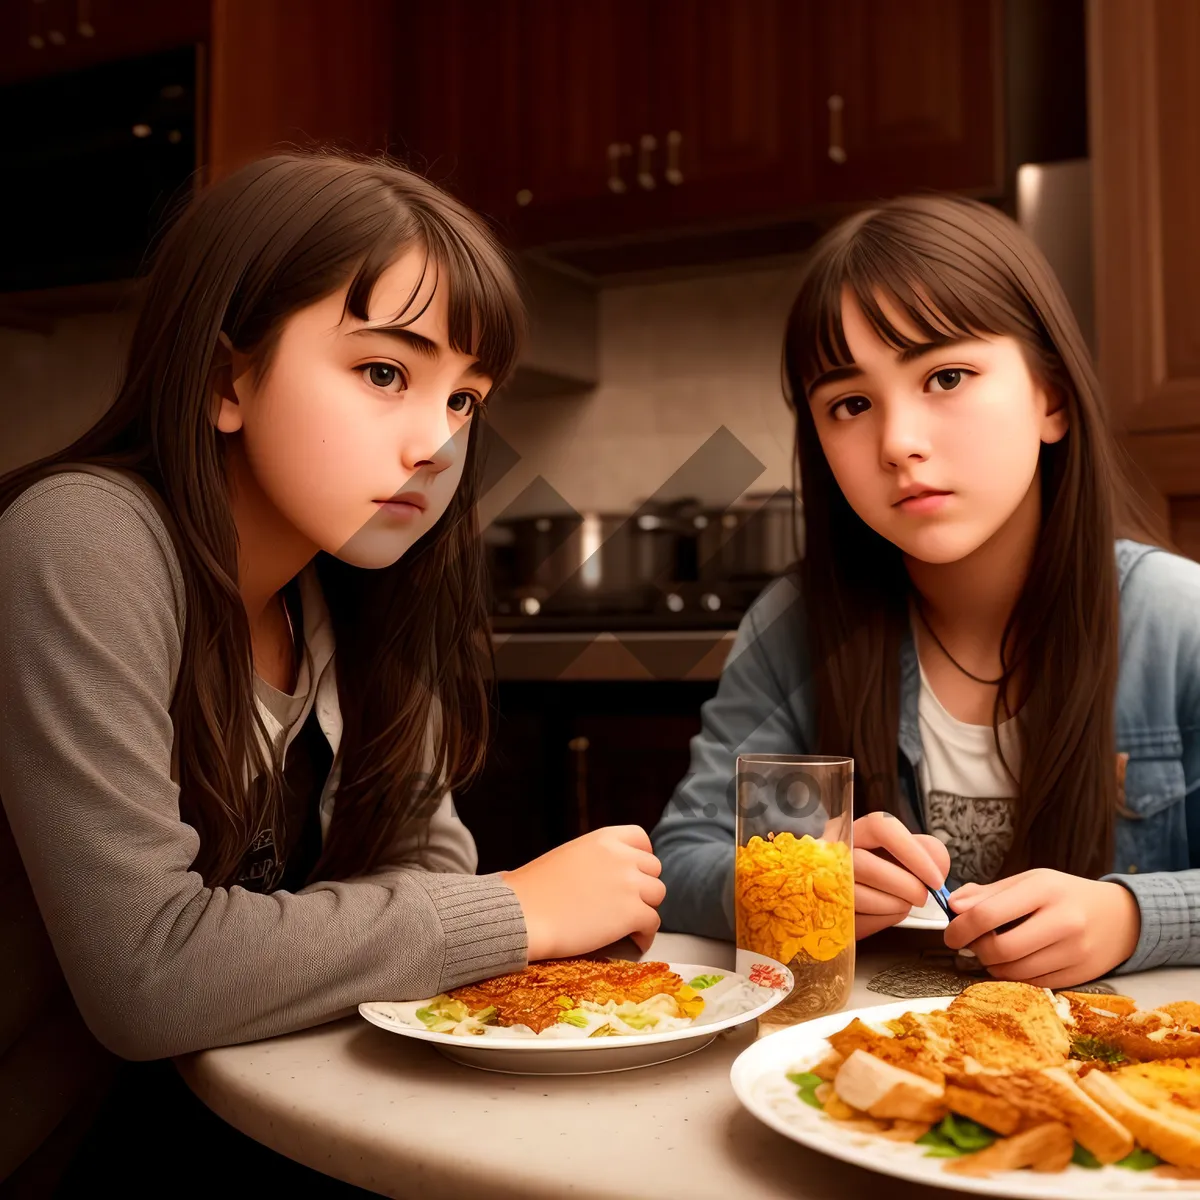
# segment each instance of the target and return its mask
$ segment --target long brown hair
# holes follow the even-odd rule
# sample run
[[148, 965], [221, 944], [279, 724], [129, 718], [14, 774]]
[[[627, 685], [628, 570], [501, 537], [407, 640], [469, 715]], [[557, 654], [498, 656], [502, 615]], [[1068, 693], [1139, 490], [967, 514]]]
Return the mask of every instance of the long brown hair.
[[[199, 194], [164, 235], [145, 285], [122, 384], [109, 410], [70, 447], [0, 479], [0, 509], [45, 470], [85, 461], [135, 472], [158, 493], [168, 511], [185, 584], [186, 614], [180, 670], [171, 706], [178, 760], [181, 816], [201, 834], [196, 868], [210, 886], [229, 885], [255, 835], [268, 828], [282, 848], [282, 789], [278, 764], [266, 761], [259, 743], [249, 624], [238, 588], [237, 537], [226, 480], [225, 439], [211, 421], [214, 356], [222, 331], [262, 369], [289, 315], [348, 285], [347, 312], [366, 320], [372, 289], [386, 267], [411, 246], [423, 250], [448, 292], [450, 344], [479, 358], [498, 389], [513, 370], [523, 330], [523, 309], [510, 264], [477, 217], [429, 182], [388, 160], [315, 153], [274, 156], [251, 164]], [[472, 421], [462, 482], [441, 520], [391, 568], [363, 571], [320, 553], [316, 566], [337, 639], [336, 672], [343, 723], [341, 780], [328, 838], [312, 879], [344, 879], [371, 871], [398, 837], [420, 829], [444, 787], [459, 787], [481, 767], [488, 730], [487, 609], [476, 506], [484, 425]], [[249, 763], [267, 786], [247, 783]]]
[[1059, 442], [1041, 449], [1042, 527], [1027, 581], [1007, 625], [1000, 650], [1003, 669], [992, 726], [997, 730], [1006, 696], [1018, 695], [1021, 765], [1012, 844], [1003, 875], [1042, 865], [1093, 878], [1111, 869], [1117, 796], [1113, 708], [1118, 666], [1118, 586], [1114, 541], [1118, 532], [1157, 541], [1122, 471], [1086, 346], [1060, 285], [1039, 250], [1010, 218], [980, 202], [945, 196], [904, 197], [847, 219], [815, 247], [788, 321], [785, 346], [785, 382], [796, 417], [796, 448], [805, 514], [806, 554], [800, 570], [813, 663], [822, 751], [853, 754], [862, 809], [897, 811], [900, 646], [907, 633], [909, 582], [900, 551], [857, 516], [838, 487], [822, 449], [807, 398], [807, 386], [821, 371], [853, 362], [841, 321], [843, 290], [847, 288], [882, 341], [899, 350], [913, 344], [886, 317], [878, 298], [884, 294], [927, 341], [981, 334], [1012, 336], [1021, 346], [1032, 371], [1065, 402], [1070, 432]]

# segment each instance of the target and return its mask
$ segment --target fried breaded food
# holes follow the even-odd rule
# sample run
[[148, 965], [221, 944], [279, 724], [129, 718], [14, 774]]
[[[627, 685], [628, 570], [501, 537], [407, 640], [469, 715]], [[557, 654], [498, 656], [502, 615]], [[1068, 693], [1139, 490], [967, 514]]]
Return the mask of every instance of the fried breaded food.
[[877, 1119], [896, 1119], [934, 1123], [946, 1115], [943, 1085], [879, 1058], [862, 1049], [857, 1049], [847, 1057], [837, 1074], [834, 1084], [838, 1097], [852, 1107]]
[[1112, 1076], [1095, 1069], [1081, 1079], [1081, 1087], [1130, 1132], [1139, 1144], [1172, 1165], [1193, 1169], [1200, 1168], [1200, 1122], [1194, 1124], [1188, 1119], [1195, 1115], [1182, 1107], [1166, 1104], [1162, 1107], [1153, 1106], [1134, 1096]]
[[1156, 1011], [1164, 1012], [1173, 1017], [1178, 1026], [1200, 1031], [1200, 1003], [1193, 1001], [1185, 1000], [1161, 1005]]
[[1005, 1136], [1013, 1135], [1018, 1130], [1022, 1122], [1022, 1112], [1020, 1108], [1002, 1097], [948, 1083], [945, 1092], [945, 1104], [950, 1111]]
[[946, 1111], [1003, 1135], [990, 1146], [947, 1164], [945, 1170], [972, 1175], [1027, 1167], [1043, 1173], [1065, 1170], [1078, 1143], [1102, 1164], [1119, 1163], [1139, 1146], [1159, 1157], [1182, 1178], [1200, 1177], [1200, 1004], [1187, 1000], [1139, 1011], [1131, 999], [1082, 993], [1051, 993], [1031, 985], [990, 981], [969, 986], [943, 1012], [902, 1014], [877, 1030], [857, 1019], [828, 1039], [834, 1050], [820, 1065], [835, 1074], [834, 1087], [826, 1091], [828, 1115], [840, 1121], [894, 1121], [881, 1135], [904, 1141], [914, 1130], [926, 1132]]
[[971, 986], [954, 998], [948, 1009], [950, 1034], [957, 1048], [986, 1069], [1017, 1071], [1064, 1064], [1070, 1054], [1070, 1039], [1052, 1000], [1045, 990], [1028, 984], [999, 981], [988, 981]]
[[914, 1073], [939, 1084], [944, 1082], [944, 1072], [924, 1035], [919, 1032], [891, 1037], [871, 1028], [856, 1018], [846, 1029], [829, 1036], [828, 1040], [833, 1049], [846, 1060], [856, 1051], [861, 1050], [891, 1065]]
[[1116, 1015], [1127, 1015], [1137, 1010], [1137, 1004], [1132, 998], [1121, 995], [1111, 995], [1104, 993], [1088, 993], [1065, 990], [1057, 994], [1065, 997], [1069, 1000], [1097, 1009], [1101, 1009]]
[[1134, 1150], [1133, 1139], [1129, 1132], [1086, 1092], [1075, 1078], [1062, 1067], [1052, 1067], [1029, 1072], [976, 1076], [973, 1081], [978, 1089], [1008, 1102], [1020, 1112], [1025, 1125], [1050, 1121], [1067, 1125], [1078, 1143], [1088, 1150], [1102, 1163], [1118, 1162]]
[[659, 994], [673, 995], [683, 987], [683, 979], [662, 962], [605, 961], [585, 958], [569, 958], [532, 963], [521, 971], [499, 976], [453, 990], [447, 995], [463, 1002], [472, 1014], [489, 1007], [497, 1008], [496, 1023], [503, 1026], [524, 1025], [538, 1032], [556, 1023], [564, 1010], [558, 999], [565, 996], [577, 1003], [588, 1001], [602, 1004], [610, 1001], [639, 1003]]
[[1111, 1072], [1111, 1077], [1130, 1095], [1152, 1108], [1170, 1109], [1176, 1118], [1200, 1130], [1200, 1057], [1129, 1065]]
[[1066, 1125], [1048, 1121], [1011, 1137], [999, 1139], [987, 1148], [946, 1164], [945, 1171], [968, 1176], [985, 1176], [993, 1173], [1030, 1167], [1036, 1171], [1055, 1172], [1065, 1170], [1074, 1152], [1074, 1139]]
[[1200, 1024], [1195, 1019], [1200, 1006], [1190, 1001], [1181, 1001], [1151, 1010], [1136, 1010], [1130, 1013], [1117, 1015], [1097, 1010], [1086, 1002], [1072, 996], [1070, 1000], [1073, 1020], [1072, 1035], [1074, 1039], [1089, 1038], [1116, 1052], [1108, 1061], [1119, 1062], [1117, 1054], [1134, 1063], [1165, 1059], [1200, 1057]]

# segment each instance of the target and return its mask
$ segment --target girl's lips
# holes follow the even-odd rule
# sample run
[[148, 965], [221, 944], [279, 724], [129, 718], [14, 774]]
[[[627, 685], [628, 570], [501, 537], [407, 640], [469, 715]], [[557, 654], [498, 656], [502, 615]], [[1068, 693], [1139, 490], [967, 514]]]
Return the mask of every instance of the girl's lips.
[[424, 510], [417, 504], [402, 500], [392, 500], [375, 502], [381, 511], [393, 517], [406, 520], [413, 520], [422, 514]]
[[926, 515], [939, 511], [950, 499], [953, 493], [929, 491], [900, 501], [894, 506], [899, 510], [911, 515]]

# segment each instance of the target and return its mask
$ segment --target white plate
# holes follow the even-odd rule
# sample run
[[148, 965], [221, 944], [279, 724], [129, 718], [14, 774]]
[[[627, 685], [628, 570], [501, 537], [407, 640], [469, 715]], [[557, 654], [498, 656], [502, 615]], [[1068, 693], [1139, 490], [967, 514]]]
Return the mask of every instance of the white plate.
[[947, 928], [949, 922], [945, 914], [934, 899], [930, 897], [924, 906], [912, 908], [908, 917], [897, 924], [894, 928], [911, 928], [935, 930], [942, 930]]
[[492, 1026], [482, 1035], [469, 1036], [432, 1032], [414, 1014], [430, 1000], [407, 1002], [367, 1002], [359, 1005], [359, 1013], [372, 1024], [394, 1033], [428, 1042], [449, 1058], [474, 1067], [511, 1074], [587, 1074], [620, 1071], [667, 1061], [703, 1049], [722, 1031], [752, 1021], [785, 999], [794, 983], [789, 969], [767, 957], [754, 956], [750, 968], [761, 965], [761, 984], [729, 970], [694, 964], [667, 963], [686, 983], [700, 975], [720, 975], [721, 981], [700, 993], [707, 1000], [703, 1011], [690, 1026], [663, 1032], [595, 1038], [568, 1025], [554, 1026], [552, 1037]]
[[798, 1025], [757, 1040], [736, 1059], [731, 1070], [731, 1082], [740, 1102], [756, 1117], [788, 1138], [833, 1157], [884, 1174], [930, 1186], [1026, 1200], [1089, 1200], [1136, 1195], [1166, 1195], [1175, 1200], [1200, 1200], [1200, 1183], [1169, 1180], [1147, 1171], [1139, 1172], [1113, 1166], [1090, 1170], [1072, 1165], [1060, 1174], [1036, 1174], [1028, 1170], [1001, 1173], [985, 1178], [973, 1178], [944, 1172], [945, 1159], [923, 1157], [927, 1147], [893, 1142], [874, 1135], [848, 1130], [798, 1098], [796, 1087], [785, 1079], [788, 1071], [804, 1071], [815, 1065], [830, 1049], [825, 1037], [846, 1027], [855, 1016], [874, 1024], [911, 1012], [928, 1012], [947, 1007], [951, 996], [901, 1002], [835, 1014]]

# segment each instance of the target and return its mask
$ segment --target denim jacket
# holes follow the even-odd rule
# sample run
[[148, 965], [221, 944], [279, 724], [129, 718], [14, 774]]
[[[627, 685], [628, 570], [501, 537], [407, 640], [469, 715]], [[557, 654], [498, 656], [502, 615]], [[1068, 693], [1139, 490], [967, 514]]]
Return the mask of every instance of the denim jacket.
[[[1118, 540], [1116, 550], [1120, 587], [1120, 664], [1115, 700], [1115, 754], [1127, 754], [1122, 808], [1117, 820], [1113, 873], [1103, 877], [1126, 887], [1138, 900], [1142, 932], [1133, 954], [1118, 970], [1126, 973], [1162, 966], [1200, 965], [1200, 564], [1148, 545]], [[733, 932], [734, 774], [737, 754], [817, 754], [813, 691], [801, 595], [795, 583], [787, 577], [773, 581], [744, 617], [714, 697], [702, 708], [702, 731], [692, 740], [690, 773], [680, 782], [652, 836], [668, 892], [660, 910], [664, 928], [729, 939]], [[899, 745], [902, 819], [914, 832], [923, 829], [918, 767], [923, 753], [918, 723], [919, 666], [911, 635], [901, 646]]]

